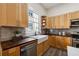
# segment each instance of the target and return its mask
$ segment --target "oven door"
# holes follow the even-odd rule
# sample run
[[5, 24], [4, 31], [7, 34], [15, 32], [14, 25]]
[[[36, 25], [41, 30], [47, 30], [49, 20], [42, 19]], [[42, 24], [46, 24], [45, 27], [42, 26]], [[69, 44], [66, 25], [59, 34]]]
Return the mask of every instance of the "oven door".
[[36, 52], [37, 52], [36, 49], [36, 43], [31, 44], [26, 46], [21, 47], [21, 56], [36, 56], [37, 55]]

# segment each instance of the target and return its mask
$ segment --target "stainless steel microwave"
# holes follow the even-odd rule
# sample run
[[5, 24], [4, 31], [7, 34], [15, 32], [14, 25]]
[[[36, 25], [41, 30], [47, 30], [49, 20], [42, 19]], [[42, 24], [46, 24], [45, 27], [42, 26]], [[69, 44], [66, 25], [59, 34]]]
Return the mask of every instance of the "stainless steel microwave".
[[72, 19], [71, 21], [71, 25], [69, 26], [74, 27], [79, 27], [79, 18], [77, 19]]

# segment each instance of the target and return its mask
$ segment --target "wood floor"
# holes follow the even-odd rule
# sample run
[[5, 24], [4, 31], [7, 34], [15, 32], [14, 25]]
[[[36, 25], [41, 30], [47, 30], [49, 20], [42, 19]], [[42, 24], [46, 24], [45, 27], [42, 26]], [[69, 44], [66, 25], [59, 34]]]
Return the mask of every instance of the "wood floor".
[[67, 56], [67, 51], [62, 50], [54, 48], [49, 48], [48, 51], [42, 56]]

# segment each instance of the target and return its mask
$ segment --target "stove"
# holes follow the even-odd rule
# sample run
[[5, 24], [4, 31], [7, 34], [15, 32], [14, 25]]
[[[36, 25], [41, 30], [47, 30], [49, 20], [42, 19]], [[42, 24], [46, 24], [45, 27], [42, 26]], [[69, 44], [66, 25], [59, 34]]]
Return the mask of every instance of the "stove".
[[78, 48], [79, 48], [79, 39], [72, 38], [72, 46]]

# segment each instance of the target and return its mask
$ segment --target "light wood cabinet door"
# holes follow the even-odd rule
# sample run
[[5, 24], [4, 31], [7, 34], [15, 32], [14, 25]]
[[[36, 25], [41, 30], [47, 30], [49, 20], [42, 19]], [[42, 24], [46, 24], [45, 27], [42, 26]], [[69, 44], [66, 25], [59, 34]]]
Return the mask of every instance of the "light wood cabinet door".
[[2, 4], [0, 4], [0, 26], [2, 22]]
[[63, 47], [64, 45], [64, 49], [67, 49], [67, 46], [71, 46], [72, 44], [72, 39], [69, 37], [63, 37], [64, 42]]
[[40, 56], [43, 54], [44, 50], [44, 45], [45, 44], [41, 43], [37, 45], [37, 55]]
[[50, 36], [48, 37], [49, 43], [49, 45], [53, 47], [56, 47], [56, 37], [54, 36]]
[[6, 12], [6, 5], [7, 4], [3, 3], [1, 4], [0, 5], [0, 26], [5, 25], [7, 25], [7, 21]]
[[0, 26], [9, 26], [22, 27], [27, 27], [28, 25], [28, 8], [27, 4], [23, 3], [2, 3], [4, 4], [0, 4], [0, 20], [1, 18], [0, 22]]
[[55, 17], [51, 17], [51, 28], [53, 28], [54, 30], [55, 26]]
[[2, 50], [2, 56], [8, 56], [8, 50], [4, 50], [3, 52]]
[[2, 53], [3, 56], [20, 56], [20, 47], [18, 47], [20, 46], [16, 47], [6, 50], [5, 49]]
[[62, 28], [61, 27], [61, 21], [60, 16], [55, 16], [54, 25], [56, 29]]
[[19, 47], [15, 47], [8, 50], [9, 56], [20, 56], [20, 47], [18, 46]]
[[64, 14], [63, 17], [64, 18], [63, 21], [63, 28], [70, 28], [70, 14], [68, 13], [69, 14]]
[[6, 16], [7, 22], [7, 26], [17, 26], [17, 4], [13, 3], [10, 3], [6, 4]]
[[22, 3], [24, 4], [19, 4], [19, 26], [22, 27], [27, 27], [28, 25], [28, 8], [27, 4]]
[[79, 11], [75, 11], [77, 12], [72, 12], [71, 14], [71, 18], [69, 19], [75, 19], [79, 18]]
[[47, 40], [43, 42], [44, 44], [44, 52], [46, 52], [49, 47], [48, 42], [48, 40]]
[[47, 29], [48, 28], [52, 28], [52, 21], [51, 17], [47, 17], [46, 24]]
[[64, 42], [62, 38], [60, 37], [62, 36], [56, 36], [56, 48], [58, 48], [62, 49], [63, 48], [63, 44]]

